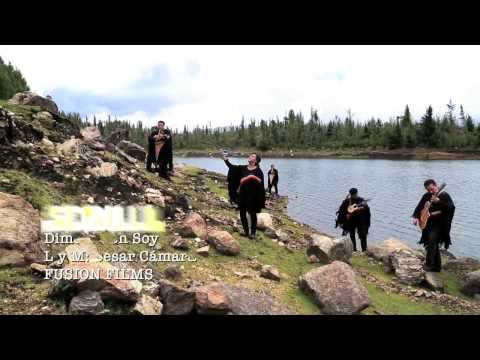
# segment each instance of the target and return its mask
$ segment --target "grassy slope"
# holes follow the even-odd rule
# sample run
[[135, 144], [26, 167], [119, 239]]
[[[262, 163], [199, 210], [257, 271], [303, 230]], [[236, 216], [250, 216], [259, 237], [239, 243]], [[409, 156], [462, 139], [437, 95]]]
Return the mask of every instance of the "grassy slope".
[[[301, 293], [297, 285], [297, 280], [300, 275], [316, 266], [307, 262], [304, 250], [289, 250], [278, 245], [260, 233], [257, 240], [253, 241], [240, 237], [237, 232], [232, 235], [241, 243], [242, 253], [236, 257], [223, 256], [212, 249], [209, 258], [197, 257], [193, 246], [186, 252], [197, 258], [197, 262], [182, 263], [183, 277], [181, 284], [186, 285], [189, 280], [209, 281], [215, 279], [269, 292], [279, 300], [301, 314], [318, 314], [319, 311], [313, 300]], [[45, 298], [49, 284], [31, 275], [28, 269], [0, 269], [0, 313], [65, 313], [62, 305]], [[139, 169], [142, 177], [150, 182], [154, 188], [173, 188], [175, 192], [187, 195], [192, 201], [193, 207], [213, 216], [219, 215], [233, 219], [239, 215], [233, 209], [217, 208], [212, 201], [228, 197], [225, 181], [218, 181], [218, 176], [195, 167], [186, 167], [179, 175], [173, 178], [173, 183], [166, 183], [155, 175]], [[67, 191], [54, 187], [48, 179], [38, 177], [36, 173], [10, 169], [0, 171], [0, 191], [19, 195], [31, 202], [35, 208], [40, 209], [47, 205], [66, 203], [80, 203], [80, 195], [87, 192], [89, 185], [93, 189], [94, 184], [85, 184], [83, 188], [70, 187]], [[387, 293], [362, 279], [372, 298], [372, 306], [363, 313], [370, 314], [377, 312], [384, 314], [445, 314], [446, 310], [423, 299], [415, 302], [405, 296]], [[100, 251], [110, 252], [117, 251], [133, 251], [138, 252], [149, 249], [145, 246], [113, 245], [115, 234], [101, 233], [96, 241]], [[383, 281], [387, 282], [391, 280], [391, 275], [385, 274], [380, 266], [374, 265], [362, 257], [353, 257], [353, 267], [367, 271]], [[282, 281], [276, 282], [260, 278], [257, 271], [253, 269], [259, 263], [277, 266], [282, 275]], [[307, 229], [291, 219], [284, 212], [276, 212], [283, 229], [290, 231], [300, 237], [307, 233]], [[443, 272], [442, 277], [448, 293], [464, 297], [459, 292], [459, 282], [455, 275]], [[162, 233], [158, 251], [176, 252], [168, 244], [170, 235]], [[208, 187], [208, 196], [204, 197], [190, 186], [193, 180]], [[5, 105], [7, 109], [20, 113], [34, 112], [39, 110], [29, 107], [22, 107]], [[149, 264], [158, 271], [165, 269], [170, 263], [155, 263]], [[116, 156], [106, 152], [103, 156], [106, 161], [121, 161]], [[123, 313], [114, 306], [112, 306], [112, 313]], [[231, 228], [224, 229], [231, 232]]]

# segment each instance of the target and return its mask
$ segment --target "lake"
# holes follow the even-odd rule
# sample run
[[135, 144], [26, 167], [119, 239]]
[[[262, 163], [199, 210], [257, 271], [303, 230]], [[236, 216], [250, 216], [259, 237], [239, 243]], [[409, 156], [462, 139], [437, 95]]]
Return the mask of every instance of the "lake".
[[[265, 176], [265, 184], [267, 184], [267, 172], [271, 163], [275, 164], [279, 172], [279, 194], [289, 196], [288, 214], [293, 218], [309, 225], [324, 233], [336, 236], [341, 234], [340, 228], [335, 229], [335, 213], [351, 187], [358, 187], [360, 196], [373, 199], [369, 203], [372, 214], [372, 222], [368, 238], [370, 243], [381, 241], [391, 237], [396, 237], [416, 246], [421, 234], [417, 227], [412, 225], [410, 217], [421, 196], [424, 192], [423, 183], [427, 178], [434, 178], [438, 183], [447, 182], [446, 190], [452, 197], [456, 206], [456, 211], [452, 226], [452, 245], [450, 249], [455, 255], [480, 258], [480, 208], [475, 204], [480, 204], [480, 161], [470, 160], [441, 161], [340, 159], [262, 159], [261, 167]], [[178, 157], [174, 161], [199, 167], [227, 175], [227, 167], [220, 158], [190, 158]], [[246, 164], [246, 158], [230, 158], [232, 164]]]

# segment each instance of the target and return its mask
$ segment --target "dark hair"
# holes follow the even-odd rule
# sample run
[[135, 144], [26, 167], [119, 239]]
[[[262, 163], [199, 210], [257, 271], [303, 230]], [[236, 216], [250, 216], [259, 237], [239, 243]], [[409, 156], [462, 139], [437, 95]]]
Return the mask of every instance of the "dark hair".
[[159, 120], [158, 123], [163, 123], [161, 124], [165, 125], [165, 121], [161, 120]]
[[254, 154], [256, 157], [256, 162], [257, 166], [261, 161], [261, 159], [260, 155], [256, 153], [251, 153]]
[[427, 188], [428, 186], [434, 184], [432, 185], [437, 185], [435, 181], [436, 180], [430, 179], [429, 179], [425, 181], [424, 184], [424, 188]]
[[351, 188], [349, 191], [350, 195], [354, 195], [358, 193], [358, 190], [355, 188]]

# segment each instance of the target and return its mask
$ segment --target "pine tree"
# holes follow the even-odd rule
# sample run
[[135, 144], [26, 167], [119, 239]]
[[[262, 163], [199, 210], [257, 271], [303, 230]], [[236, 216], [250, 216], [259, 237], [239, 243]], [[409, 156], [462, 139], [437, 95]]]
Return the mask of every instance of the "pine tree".
[[429, 147], [433, 147], [435, 144], [435, 134], [436, 126], [435, 122], [433, 118], [433, 111], [432, 106], [429, 106], [427, 110], [425, 115], [422, 118], [421, 130], [422, 134], [422, 141], [425, 145]]
[[401, 127], [403, 128], [407, 128], [411, 126], [412, 126], [412, 122], [410, 110], [408, 105], [406, 105], [403, 117], [402, 118]]

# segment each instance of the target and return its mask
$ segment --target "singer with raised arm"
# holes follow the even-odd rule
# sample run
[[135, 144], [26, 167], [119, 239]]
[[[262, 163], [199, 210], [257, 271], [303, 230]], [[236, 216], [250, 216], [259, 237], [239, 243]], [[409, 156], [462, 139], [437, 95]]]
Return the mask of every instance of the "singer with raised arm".
[[447, 250], [451, 244], [450, 230], [455, 210], [455, 206], [453, 201], [449, 194], [444, 189], [445, 183], [439, 188], [434, 179], [429, 179], [424, 182], [424, 187], [427, 192], [423, 195], [415, 209], [412, 216], [414, 225], [418, 226], [422, 231], [420, 243], [426, 248], [425, 270], [432, 272], [441, 272], [441, 261], [440, 246], [442, 243]]
[[[265, 205], [265, 195], [264, 176], [259, 164], [261, 159], [259, 155], [255, 153], [250, 154], [247, 160], [249, 165], [235, 165], [231, 164], [226, 153], [224, 153], [223, 158], [229, 169], [228, 180], [229, 192], [236, 193], [229, 196], [237, 202], [240, 213], [241, 222], [244, 232], [242, 235], [254, 239], [256, 235], [257, 215]], [[251, 222], [250, 230], [248, 224], [247, 213], [249, 214]]]

